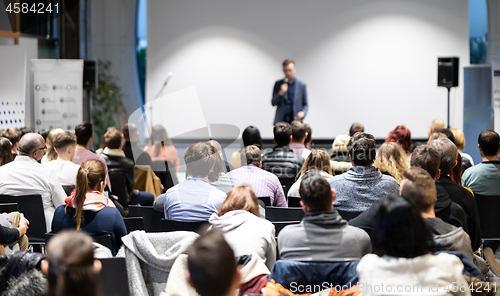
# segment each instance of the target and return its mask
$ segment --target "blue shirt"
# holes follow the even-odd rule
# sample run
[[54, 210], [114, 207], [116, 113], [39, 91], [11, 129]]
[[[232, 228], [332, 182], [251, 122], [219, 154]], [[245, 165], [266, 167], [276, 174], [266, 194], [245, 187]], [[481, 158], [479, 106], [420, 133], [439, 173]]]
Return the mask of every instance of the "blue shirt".
[[294, 117], [293, 111], [295, 92], [295, 78], [293, 82], [294, 83], [289, 83], [287, 93], [286, 113], [285, 117], [285, 121], [289, 123], [291, 123], [292, 122]]
[[169, 189], [165, 194], [164, 212], [166, 219], [185, 222], [208, 221], [212, 214], [217, 212], [219, 207], [224, 201], [226, 197], [226, 193], [210, 185], [207, 178], [195, 178], [189, 175], [185, 181]]

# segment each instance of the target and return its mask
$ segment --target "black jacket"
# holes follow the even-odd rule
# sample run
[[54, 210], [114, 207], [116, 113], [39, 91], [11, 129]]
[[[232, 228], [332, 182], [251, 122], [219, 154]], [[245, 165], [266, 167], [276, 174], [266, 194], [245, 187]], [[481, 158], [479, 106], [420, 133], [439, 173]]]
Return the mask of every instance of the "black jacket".
[[276, 146], [272, 152], [265, 154], [262, 158], [262, 169], [263, 169], [276, 175], [280, 179], [294, 179], [300, 171], [304, 162], [303, 158], [293, 153], [293, 150], [287, 146]]
[[132, 192], [134, 185], [134, 162], [126, 157], [113, 155], [109, 155], [104, 153], [99, 154], [105, 159], [109, 172], [115, 171], [119, 171], [123, 173], [126, 178], [127, 192]]
[[[133, 143], [133, 147], [131, 142], [125, 142], [122, 148], [124, 152], [126, 157], [134, 162], [135, 164], [140, 165], [147, 165], [152, 166], [152, 162], [151, 158], [149, 154], [145, 152], [137, 146], [137, 143]], [[134, 154], [137, 153], [138, 155], [136, 161], [134, 158]]]

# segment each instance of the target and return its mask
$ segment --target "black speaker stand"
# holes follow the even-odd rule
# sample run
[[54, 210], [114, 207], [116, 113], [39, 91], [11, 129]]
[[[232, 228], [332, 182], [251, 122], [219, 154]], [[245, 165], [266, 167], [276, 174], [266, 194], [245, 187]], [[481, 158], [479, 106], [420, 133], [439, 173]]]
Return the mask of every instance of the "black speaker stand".
[[448, 129], [452, 128], [450, 126], [450, 95], [451, 87], [453, 86], [446, 86], [447, 90], [447, 99], [448, 97], [447, 104], [447, 127]]

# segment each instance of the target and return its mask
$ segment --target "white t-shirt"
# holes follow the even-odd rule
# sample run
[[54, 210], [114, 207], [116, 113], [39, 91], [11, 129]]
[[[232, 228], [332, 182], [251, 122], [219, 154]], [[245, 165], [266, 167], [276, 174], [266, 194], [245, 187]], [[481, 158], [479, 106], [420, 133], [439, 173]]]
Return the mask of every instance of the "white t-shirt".
[[52, 169], [56, 173], [60, 183], [64, 186], [69, 185], [76, 185], [76, 177], [80, 166], [70, 161], [58, 160], [54, 160], [49, 162], [44, 163], [43, 165], [48, 167]]

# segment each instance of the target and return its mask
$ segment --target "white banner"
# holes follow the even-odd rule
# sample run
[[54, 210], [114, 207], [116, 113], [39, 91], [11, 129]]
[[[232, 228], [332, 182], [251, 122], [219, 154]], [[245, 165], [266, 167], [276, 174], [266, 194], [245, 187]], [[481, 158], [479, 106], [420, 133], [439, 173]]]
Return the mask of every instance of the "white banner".
[[0, 46], [0, 129], [5, 129], [11, 127], [21, 128], [25, 126], [26, 70], [26, 51], [20, 46]]
[[493, 98], [493, 103], [492, 101], [494, 116], [493, 122], [493, 127], [496, 132], [500, 132], [500, 56], [494, 56], [491, 58], [492, 70], [492, 76]]

